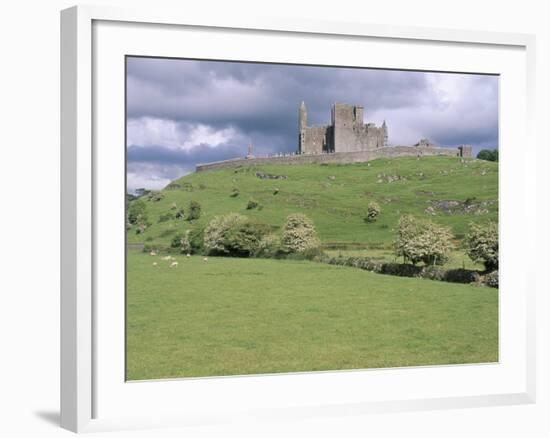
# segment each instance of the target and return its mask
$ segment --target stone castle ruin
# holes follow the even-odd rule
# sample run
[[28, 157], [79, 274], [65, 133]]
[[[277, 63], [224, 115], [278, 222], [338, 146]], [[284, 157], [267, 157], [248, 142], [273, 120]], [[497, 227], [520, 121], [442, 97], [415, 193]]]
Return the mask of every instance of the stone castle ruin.
[[379, 128], [373, 123], [364, 123], [362, 106], [335, 103], [331, 109], [331, 125], [307, 126], [307, 111], [305, 102], [301, 102], [298, 114], [298, 147], [296, 152], [266, 156], [253, 156], [252, 145], [248, 145], [247, 156], [216, 162], [196, 165], [196, 171], [234, 167], [257, 164], [310, 164], [333, 163], [343, 164], [367, 162], [379, 158], [413, 157], [432, 156], [451, 156], [468, 158], [472, 156], [472, 147], [468, 145], [462, 145], [452, 148], [438, 146], [423, 138], [413, 146], [388, 145], [388, 127], [385, 121]]

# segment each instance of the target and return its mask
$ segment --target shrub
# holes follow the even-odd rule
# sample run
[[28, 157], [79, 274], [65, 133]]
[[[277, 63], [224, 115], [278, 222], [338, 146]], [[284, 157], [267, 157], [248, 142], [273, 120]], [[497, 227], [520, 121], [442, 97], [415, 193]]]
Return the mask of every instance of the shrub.
[[400, 218], [396, 241], [395, 242], [395, 253], [399, 256], [403, 256], [404, 260], [415, 264], [419, 262], [423, 262], [427, 265], [444, 264], [448, 259], [448, 254], [453, 248], [451, 232], [449, 228], [438, 225], [428, 220], [421, 220], [409, 215], [405, 215]]
[[174, 217], [175, 217], [173, 213], [169, 212], [170, 213], [166, 213], [159, 216], [159, 218], [158, 222], [160, 223], [168, 221], [174, 219]]
[[487, 271], [498, 269], [498, 250], [499, 246], [498, 237], [498, 227], [497, 223], [493, 221], [490, 221], [483, 225], [473, 224], [470, 225], [470, 230], [466, 238], [468, 247], [468, 255], [473, 261], [483, 263]]
[[192, 252], [192, 247], [190, 239], [190, 230], [186, 230], [186, 231], [180, 241], [180, 251], [183, 253], [188, 254]]
[[245, 221], [246, 217], [236, 213], [232, 213], [222, 216], [217, 216], [212, 219], [206, 227], [204, 233], [204, 247], [207, 253], [220, 254], [226, 253], [224, 242], [225, 236], [228, 232], [230, 228]]
[[246, 208], [248, 210], [254, 209], [258, 207], [260, 203], [252, 198], [248, 201]]
[[341, 254], [337, 257], [327, 257], [325, 254], [320, 261], [324, 261], [326, 263], [334, 265], [348, 266], [376, 272], [380, 272], [382, 264], [369, 257], [343, 257]]
[[170, 247], [176, 249], [183, 253], [198, 253], [202, 252], [203, 246], [203, 237], [202, 230], [188, 229], [183, 233], [179, 233], [175, 235], [172, 239]]
[[149, 244], [145, 244], [142, 249], [142, 252], [145, 253], [149, 253], [152, 251], [158, 251], [158, 247], [154, 245]]
[[239, 189], [235, 188], [231, 191], [230, 197], [236, 198], [235, 197], [239, 196], [240, 192]]
[[249, 257], [257, 254], [260, 243], [263, 237], [270, 232], [270, 228], [268, 225], [252, 221], [246, 220], [229, 229], [224, 240], [224, 245], [226, 250], [229, 255], [239, 257]]
[[199, 254], [204, 252], [204, 230], [201, 226], [200, 228], [194, 228], [190, 231], [189, 236], [189, 240], [191, 248], [191, 252], [194, 253]]
[[442, 281], [445, 279], [446, 271], [446, 270], [439, 266], [435, 266], [432, 265], [423, 267], [421, 272], [420, 273], [420, 277], [427, 279], [434, 280]]
[[149, 223], [145, 222], [139, 222], [136, 227], [135, 233], [138, 234], [142, 234], [146, 230], [149, 225]]
[[313, 222], [306, 215], [299, 213], [288, 215], [283, 230], [282, 242], [283, 248], [290, 253], [302, 252], [320, 246], [320, 241], [317, 235]]
[[183, 234], [179, 233], [181, 234], [176, 234], [172, 239], [171, 244], [171, 248], [179, 248], [181, 244], [181, 241], [183, 237]]
[[240, 257], [248, 257], [258, 253], [262, 239], [269, 233], [270, 229], [268, 225], [257, 222], [252, 222], [245, 216], [235, 213], [231, 213], [226, 215], [213, 218], [204, 230], [204, 247], [208, 254], [219, 255], [226, 255]]
[[148, 194], [148, 198], [150, 201], [157, 202], [163, 199], [165, 195], [162, 192], [158, 191], [152, 191]]
[[138, 222], [142, 222], [147, 220], [146, 207], [146, 203], [141, 199], [137, 199], [129, 204], [128, 209], [127, 215], [127, 219], [128, 223], [134, 225], [138, 223]]
[[258, 245], [255, 255], [256, 257], [269, 258], [278, 258], [286, 255], [281, 245], [281, 240], [279, 236], [275, 234], [270, 233], [262, 237]]
[[485, 275], [483, 279], [484, 284], [485, 284], [490, 287], [497, 288], [499, 287], [499, 277], [498, 270], [495, 270]]
[[368, 222], [375, 222], [380, 214], [381, 213], [381, 209], [379, 205], [379, 204], [374, 201], [371, 201], [368, 205], [367, 211], [367, 215], [365, 219]]
[[184, 209], [182, 209], [180, 208], [175, 214], [175, 218], [178, 219], [184, 219]]
[[466, 284], [478, 282], [480, 280], [480, 276], [477, 271], [460, 268], [456, 269], [450, 269], [445, 272], [444, 281], [458, 283], [466, 283]]
[[308, 260], [313, 261], [313, 260], [317, 261], [322, 262], [326, 260], [326, 255], [320, 247], [312, 247], [299, 252], [292, 253], [288, 254], [286, 258], [293, 260]]
[[489, 161], [498, 162], [499, 158], [499, 154], [498, 149], [490, 150], [486, 149], [482, 149], [477, 155], [477, 158], [483, 160]]
[[200, 218], [201, 212], [201, 205], [196, 201], [192, 200], [189, 204], [188, 211], [188, 215], [187, 219], [190, 221], [196, 220]]
[[388, 263], [381, 263], [379, 272], [383, 274], [390, 275], [405, 277], [414, 277], [419, 276], [422, 271], [421, 267], [410, 264]]

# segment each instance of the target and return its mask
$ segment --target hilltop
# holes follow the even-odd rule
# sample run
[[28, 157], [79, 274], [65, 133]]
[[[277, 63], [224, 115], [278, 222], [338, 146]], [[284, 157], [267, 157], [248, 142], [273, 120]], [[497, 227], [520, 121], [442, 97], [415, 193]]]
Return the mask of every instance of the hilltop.
[[[286, 216], [291, 213], [302, 212], [313, 219], [324, 247], [388, 248], [393, 240], [395, 228], [400, 215], [407, 213], [429, 218], [438, 223], [450, 226], [458, 240], [467, 232], [469, 222], [498, 220], [498, 163], [472, 159], [468, 160], [452, 157], [424, 157], [381, 159], [359, 164], [255, 165], [193, 173], [173, 181], [156, 196], [143, 196], [147, 206], [147, 214], [150, 225], [143, 233], [137, 234], [134, 226], [128, 230], [128, 243], [144, 243], [167, 247], [174, 236], [192, 228], [204, 227], [215, 215], [237, 212], [269, 224], [275, 229], [281, 226]], [[378, 222], [366, 223], [364, 219], [369, 201], [375, 201], [383, 208]], [[200, 219], [194, 222], [184, 220], [190, 200], [198, 201], [203, 209]], [[246, 209], [250, 198], [260, 203], [256, 209]], [[175, 218], [175, 212], [181, 208], [185, 210], [184, 218]]]

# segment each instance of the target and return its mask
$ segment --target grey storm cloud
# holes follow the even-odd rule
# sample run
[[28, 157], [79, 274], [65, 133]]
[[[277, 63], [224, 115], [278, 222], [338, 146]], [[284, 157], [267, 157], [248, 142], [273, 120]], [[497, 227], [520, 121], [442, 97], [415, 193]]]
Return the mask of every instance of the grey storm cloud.
[[159, 188], [171, 179], [193, 170], [196, 163], [220, 160], [245, 155], [248, 142], [253, 142], [255, 154], [296, 151], [297, 147], [297, 115], [299, 102], [307, 102], [309, 124], [325, 124], [329, 122], [331, 105], [336, 102], [364, 105], [366, 121], [380, 123], [385, 119], [389, 127], [389, 142], [395, 144], [412, 144], [424, 136], [441, 145], [472, 144], [475, 150], [484, 147], [498, 147], [498, 80], [497, 76], [315, 66], [130, 57], [127, 61], [127, 135], [129, 188], [136, 184], [151, 188]]
[[202, 163], [214, 161], [219, 161], [233, 158], [243, 151], [241, 145], [225, 145], [218, 147], [212, 147], [208, 145], [201, 144], [189, 151], [167, 148], [160, 145], [154, 145], [141, 147], [131, 146], [127, 148], [127, 158], [129, 162], [139, 162], [156, 163], [164, 165], [177, 165], [184, 168], [193, 167], [198, 163]]

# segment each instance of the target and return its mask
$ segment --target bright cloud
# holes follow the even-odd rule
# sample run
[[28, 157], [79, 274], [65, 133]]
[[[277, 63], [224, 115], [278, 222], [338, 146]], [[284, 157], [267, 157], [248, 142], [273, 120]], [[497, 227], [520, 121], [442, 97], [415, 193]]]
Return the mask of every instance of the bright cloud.
[[174, 149], [188, 150], [200, 145], [205, 144], [214, 147], [224, 144], [237, 137], [237, 133], [235, 129], [231, 127], [221, 129], [217, 129], [207, 125], [201, 124], [184, 124], [173, 120], [169, 120], [147, 117], [143, 117], [138, 119], [129, 119], [127, 126], [127, 146], [149, 146], [156, 145]]

